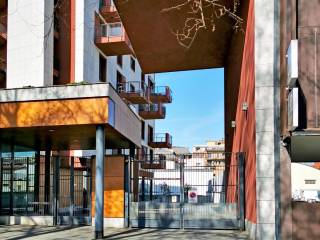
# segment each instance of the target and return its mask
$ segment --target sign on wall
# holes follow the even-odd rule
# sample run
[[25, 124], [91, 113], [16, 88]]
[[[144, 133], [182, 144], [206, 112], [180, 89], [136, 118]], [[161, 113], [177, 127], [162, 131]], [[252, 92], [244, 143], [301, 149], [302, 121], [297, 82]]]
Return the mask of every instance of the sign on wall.
[[198, 201], [198, 197], [197, 190], [193, 188], [194, 189], [189, 190], [188, 193], [188, 203], [197, 203]]

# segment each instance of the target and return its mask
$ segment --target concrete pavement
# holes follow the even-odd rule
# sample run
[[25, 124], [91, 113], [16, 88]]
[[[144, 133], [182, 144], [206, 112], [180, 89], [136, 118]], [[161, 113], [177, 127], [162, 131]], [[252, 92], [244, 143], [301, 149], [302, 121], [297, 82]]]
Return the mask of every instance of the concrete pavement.
[[[197, 239], [201, 240], [210, 239], [221, 240], [248, 239], [246, 232], [230, 231], [202, 230], [189, 230], [167, 229], [115, 229], [109, 228], [104, 231], [105, 239], [111, 239], [146, 240], [174, 240]], [[74, 240], [93, 239], [93, 227], [89, 226], [69, 228], [67, 227], [52, 227], [30, 226], [14, 225], [16, 226], [0, 226], [0, 239], [16, 240], [23, 239], [38, 240], [42, 239], [49, 240], [53, 239], [60, 240]]]

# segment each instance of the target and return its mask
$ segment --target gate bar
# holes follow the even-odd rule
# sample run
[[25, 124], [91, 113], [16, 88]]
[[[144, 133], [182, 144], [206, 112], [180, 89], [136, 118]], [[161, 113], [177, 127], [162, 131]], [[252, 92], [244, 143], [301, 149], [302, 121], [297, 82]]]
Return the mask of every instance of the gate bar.
[[184, 229], [184, 196], [184, 155], [180, 160], [180, 228], [183, 229]]
[[70, 163], [70, 199], [69, 216], [69, 223], [72, 227], [73, 223], [74, 211], [74, 158], [72, 155]]
[[60, 158], [58, 155], [56, 158], [55, 156], [54, 172], [55, 170], [54, 181], [54, 186], [53, 184], [54, 190], [54, 203], [53, 207], [54, 211], [54, 225], [58, 225], [58, 218], [59, 198], [59, 189], [60, 171]]
[[26, 213], [28, 216], [28, 211], [29, 195], [29, 162], [30, 158], [28, 157], [26, 158], [27, 162], [27, 175], [26, 180], [27, 178], [26, 185]]
[[244, 153], [239, 153], [238, 158], [238, 171], [239, 175], [238, 190], [239, 214], [239, 229], [242, 231], [244, 231], [245, 227], [245, 222], [244, 217], [245, 219], [244, 212], [244, 206], [245, 202], [244, 193], [244, 183], [245, 179], [244, 172], [244, 163], [245, 161], [244, 156], [245, 158]]

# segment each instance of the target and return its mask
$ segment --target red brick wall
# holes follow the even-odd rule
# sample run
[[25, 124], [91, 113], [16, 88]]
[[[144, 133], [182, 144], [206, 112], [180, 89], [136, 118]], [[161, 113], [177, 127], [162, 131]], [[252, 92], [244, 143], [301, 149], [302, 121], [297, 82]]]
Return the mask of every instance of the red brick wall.
[[[234, 153], [238, 152], [245, 152], [245, 207], [246, 219], [256, 224], [256, 167], [255, 122], [255, 91], [254, 48], [254, 0], [249, 0], [243, 4], [242, 15], [247, 17], [245, 28], [245, 33], [236, 33], [231, 42], [229, 55], [226, 66], [225, 96], [226, 100], [226, 132], [227, 150]], [[227, 199], [231, 202], [236, 202], [236, 193], [235, 188], [229, 188]], [[231, 168], [228, 180], [229, 184], [234, 182], [236, 178], [236, 173], [235, 168]], [[230, 157], [231, 165], [236, 165], [236, 158], [234, 154]], [[248, 111], [242, 111], [242, 105], [244, 102], [248, 103]], [[232, 119], [236, 121], [236, 129], [230, 127]]]

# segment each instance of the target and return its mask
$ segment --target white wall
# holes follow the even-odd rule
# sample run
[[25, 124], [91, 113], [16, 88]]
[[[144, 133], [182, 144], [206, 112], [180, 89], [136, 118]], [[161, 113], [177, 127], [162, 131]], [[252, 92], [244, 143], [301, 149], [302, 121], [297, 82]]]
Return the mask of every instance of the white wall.
[[8, 3], [8, 28], [7, 59], [7, 88], [16, 88], [26, 86], [48, 86], [53, 84], [53, 12], [54, 0], [22, 0], [10, 0]]

